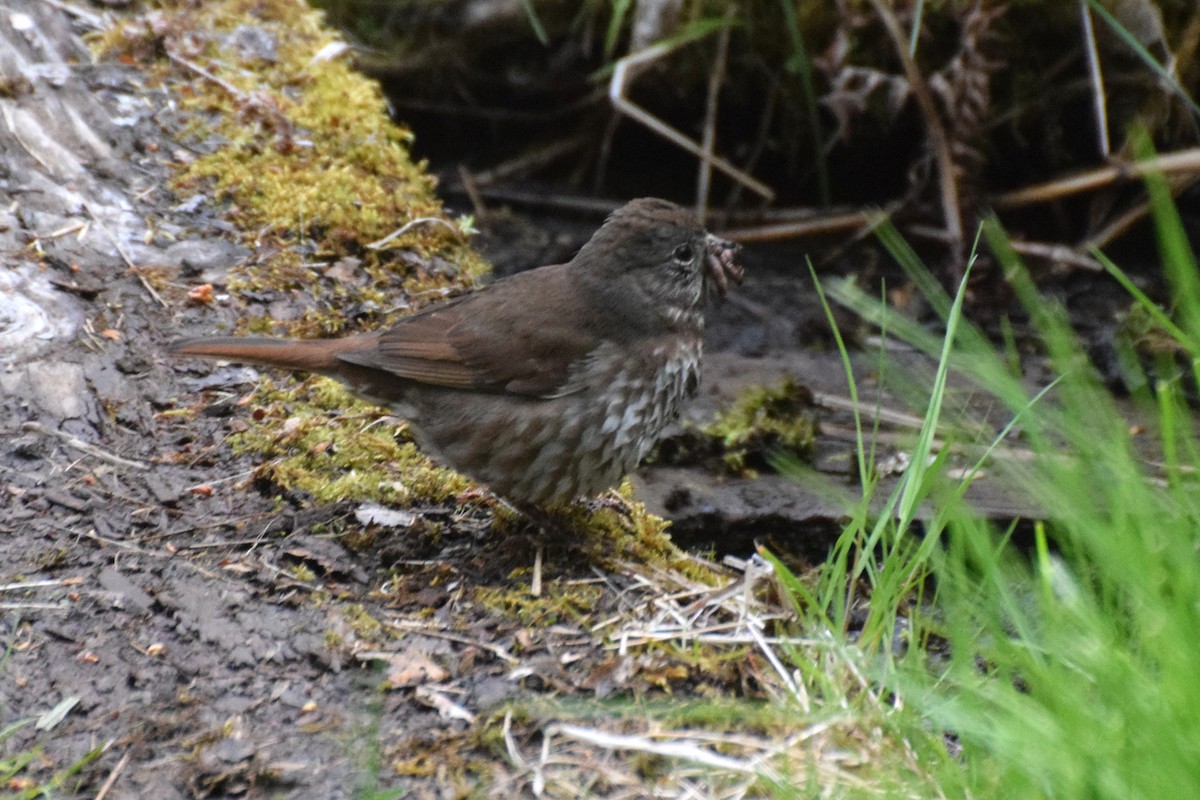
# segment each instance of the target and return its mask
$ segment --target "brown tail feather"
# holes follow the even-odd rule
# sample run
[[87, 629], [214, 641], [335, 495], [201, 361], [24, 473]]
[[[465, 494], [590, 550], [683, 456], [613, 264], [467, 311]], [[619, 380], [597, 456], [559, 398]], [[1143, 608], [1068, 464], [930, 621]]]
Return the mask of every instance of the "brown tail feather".
[[338, 358], [339, 353], [351, 348], [346, 345], [355, 338], [320, 340], [294, 340], [259, 337], [204, 337], [178, 341], [170, 345], [171, 352], [176, 355], [225, 359], [231, 361], [313, 372], [324, 372], [335, 371], [345, 365]]

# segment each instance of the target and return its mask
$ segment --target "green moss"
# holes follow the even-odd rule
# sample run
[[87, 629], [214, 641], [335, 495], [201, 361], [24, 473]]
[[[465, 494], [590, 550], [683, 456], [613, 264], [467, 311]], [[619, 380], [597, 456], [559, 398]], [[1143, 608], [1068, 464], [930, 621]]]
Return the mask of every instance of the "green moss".
[[811, 412], [812, 396], [808, 388], [788, 377], [778, 385], [757, 387], [747, 390], [729, 407], [719, 412], [715, 420], [701, 428], [702, 434], [717, 441], [721, 448], [725, 465], [735, 473], [754, 476], [756, 467], [766, 464], [773, 453], [781, 451], [803, 458], [810, 454], [818, 431], [817, 423]]
[[[630, 564], [642, 565], [668, 573], [681, 574], [692, 580], [715, 586], [727, 582], [727, 577], [716, 573], [699, 560], [692, 558], [675, 546], [667, 532], [670, 523], [648, 512], [643, 504], [633, 501], [631, 483], [626, 481], [614, 492], [595, 500], [567, 505], [549, 511], [554, 527], [570, 533], [567, 537], [583, 554], [582, 562], [621, 572]], [[530, 569], [523, 567], [509, 576], [504, 585], [476, 587], [473, 600], [489, 612], [518, 620], [534, 628], [566, 621], [588, 627], [588, 615], [594, 611], [603, 594], [602, 586], [576, 581], [552, 581], [545, 585], [541, 597], [529, 594]], [[498, 507], [493, 525], [496, 536], [517, 535], [515, 527], [528, 525], [528, 520]]]
[[676, 547], [668, 533], [669, 522], [649, 512], [644, 504], [633, 500], [632, 484], [627, 479], [615, 491], [617, 503], [603, 497], [598, 501], [566, 507], [562, 512], [576, 530], [587, 532], [584, 542], [591, 561], [619, 569], [621, 562], [652, 565], [679, 572], [691, 579], [715, 585], [724, 579]]
[[[230, 288], [262, 294], [302, 292], [314, 301], [299, 320], [285, 324], [261, 319], [240, 322], [248, 330], [306, 335], [339, 333], [357, 322], [378, 323], [403, 295], [470, 285], [487, 267], [467, 246], [464, 231], [452, 223], [421, 223], [377, 250], [365, 247], [415, 219], [445, 220], [441, 205], [433, 193], [434, 181], [410, 156], [411, 132], [389, 120], [379, 85], [352, 70], [345, 55], [317, 58], [323, 49], [340, 43], [336, 35], [322, 26], [322, 16], [297, 0], [229, 0], [161, 10], [117, 25], [96, 44], [106, 54], [146, 60], [161, 59], [161, 49], [181, 50], [171, 34], [176, 30], [195, 32], [184, 60], [161, 61], [157, 72], [197, 123], [190, 133], [203, 155], [182, 165], [173, 186], [181, 195], [203, 193], [225, 203], [225, 213], [258, 255], [235, 269]], [[274, 59], [263, 59], [260, 47], [239, 47], [238, 32], [248, 29], [274, 43]], [[326, 275], [327, 268], [346, 256], [356, 260], [335, 275]]]
[[360, 639], [368, 641], [379, 641], [384, 631], [384, 626], [377, 618], [370, 614], [362, 604], [350, 604], [342, 608], [345, 619], [355, 633]]
[[518, 620], [533, 630], [539, 630], [560, 623], [573, 623], [586, 627], [590, 617], [604, 593], [604, 588], [596, 584], [554, 581], [545, 586], [541, 596], [535, 597], [530, 594], [528, 588], [529, 581], [527, 570], [513, 576], [515, 587], [476, 587], [473, 593], [475, 602], [492, 612]]
[[317, 577], [314, 571], [306, 565], [298, 564], [292, 568], [293, 577], [297, 580], [306, 583], [310, 583], [315, 581]]
[[308, 494], [316, 503], [330, 503], [349, 499], [404, 504], [416, 501], [449, 502], [471, 485], [467, 479], [450, 470], [434, 466], [408, 439], [401, 422], [380, 419], [377, 407], [354, 397], [340, 382], [314, 376], [290, 388], [278, 387], [266, 377], [255, 396], [254, 423], [247, 431], [230, 437], [231, 446], [239, 453], [252, 452], [269, 458], [259, 469], [260, 475], [282, 486]]

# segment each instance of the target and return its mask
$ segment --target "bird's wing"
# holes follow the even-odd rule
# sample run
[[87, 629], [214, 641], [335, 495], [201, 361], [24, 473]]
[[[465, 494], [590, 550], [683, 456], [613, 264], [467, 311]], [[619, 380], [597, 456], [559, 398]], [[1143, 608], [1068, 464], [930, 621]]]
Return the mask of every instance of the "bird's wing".
[[[546, 397], [570, 393], [571, 372], [598, 346], [597, 338], [579, 325], [584, 308], [568, 287], [563, 265], [533, 270], [515, 275], [478, 292], [408, 317], [378, 335], [377, 346], [343, 353], [339, 357], [352, 364], [379, 369], [413, 381], [440, 386]], [[534, 304], [528, 301], [534, 291], [541, 302]]]

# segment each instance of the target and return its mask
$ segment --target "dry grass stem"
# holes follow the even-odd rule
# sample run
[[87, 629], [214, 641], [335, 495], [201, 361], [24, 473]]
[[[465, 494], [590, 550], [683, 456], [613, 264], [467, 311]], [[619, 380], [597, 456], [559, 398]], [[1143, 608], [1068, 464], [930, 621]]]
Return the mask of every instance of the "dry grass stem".
[[410, 221], [401, 227], [378, 240], [365, 245], [367, 249], [376, 250], [380, 249], [392, 241], [404, 235], [417, 226], [428, 224], [440, 225], [449, 231], [457, 238], [461, 239], [462, 235], [458, 228], [447, 221], [437, 217], [422, 217]]
[[808, 218], [755, 225], [747, 225], [722, 229], [719, 234], [742, 243], [774, 241], [843, 232], [871, 227], [873, 221], [878, 214], [877, 210], [847, 212], [834, 214], [822, 214], [804, 210], [796, 210], [796, 214]]
[[922, 116], [931, 148], [937, 167], [945, 229], [943, 233], [950, 247], [952, 263], [961, 264], [964, 239], [960, 202], [955, 168], [950, 147], [949, 138], [928, 86], [908, 50], [906, 38], [893, 11], [881, 0], [870, 0], [893, 43], [897, 56], [903, 66], [908, 84]]
[[1108, 186], [1115, 183], [1140, 180], [1148, 174], [1154, 173], [1175, 174], [1189, 174], [1200, 173], [1200, 148], [1192, 148], [1160, 155], [1154, 158], [1134, 163], [1119, 163], [1023, 188], [1003, 194], [995, 199], [994, 204], [997, 208], [1013, 208], [1038, 203], [1048, 202], [1072, 195]]
[[1098, 145], [1101, 157], [1107, 158], [1111, 152], [1107, 115], [1107, 102], [1097, 43], [1093, 26], [1091, 13], [1086, 0], [1078, 0], [1081, 24], [1084, 42], [1084, 49], [1087, 56], [1089, 79], [1092, 89]]
[[58, 438], [70, 447], [98, 459], [112, 464], [142, 471], [148, 471], [151, 467], [145, 463], [121, 457], [108, 452], [97, 446], [84, 441], [66, 432], [53, 429], [36, 422], [27, 422], [22, 424], [22, 430]]
[[706, 107], [701, 148], [705, 155], [700, 160], [697, 182], [695, 209], [702, 222], [707, 222], [712, 168], [712, 160], [715, 156], [716, 124], [720, 89], [725, 77], [728, 55], [731, 24], [736, 11], [736, 6], [731, 4], [726, 10], [725, 23], [718, 35], [717, 53], [710, 71], [706, 102]]
[[630, 101], [625, 96], [628, 87], [639, 69], [651, 62], [664, 57], [674, 49], [675, 45], [665, 43], [650, 47], [637, 53], [625, 57], [617, 61], [609, 84], [609, 99], [614, 108], [621, 114], [627, 116], [720, 171], [768, 201], [773, 200], [775, 195], [773, 190], [720, 156], [705, 153], [703, 147], [677, 130]]

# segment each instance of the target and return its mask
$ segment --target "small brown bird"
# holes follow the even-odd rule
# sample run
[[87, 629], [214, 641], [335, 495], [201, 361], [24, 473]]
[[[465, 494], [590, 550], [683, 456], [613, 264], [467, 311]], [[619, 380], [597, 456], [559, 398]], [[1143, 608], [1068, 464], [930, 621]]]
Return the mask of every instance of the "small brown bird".
[[720, 295], [744, 276], [734, 258], [737, 246], [707, 233], [690, 212], [665, 200], [646, 198], [633, 200], [613, 213], [570, 262], [517, 273], [470, 294], [420, 311], [385, 330], [329, 340], [292, 340], [228, 337], [190, 339], [173, 344], [173, 352], [319, 373], [342, 380], [359, 394], [389, 407], [409, 422], [418, 444], [433, 457], [517, 502], [545, 506], [594, 495], [617, 484], [646, 454], [698, 382], [702, 343], [704, 288], [709, 280]]

